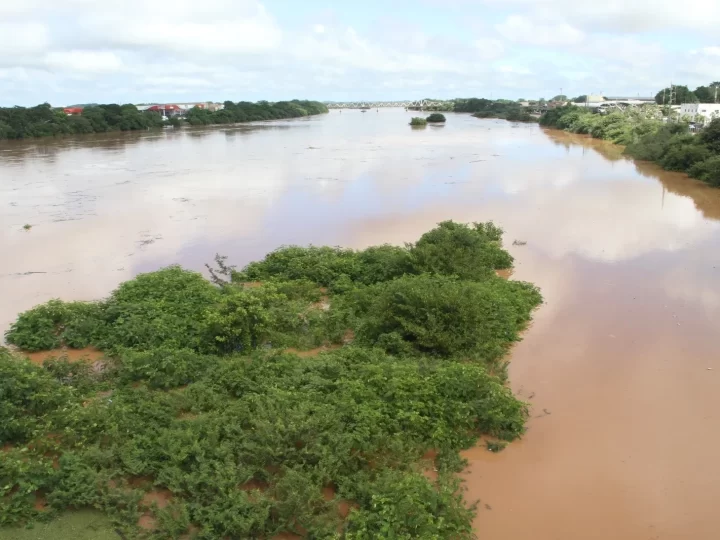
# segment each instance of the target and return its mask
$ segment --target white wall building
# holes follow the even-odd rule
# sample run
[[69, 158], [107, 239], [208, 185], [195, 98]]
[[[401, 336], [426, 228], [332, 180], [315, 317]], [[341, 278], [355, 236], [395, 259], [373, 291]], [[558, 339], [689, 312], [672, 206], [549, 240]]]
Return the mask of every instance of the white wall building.
[[698, 103], [685, 103], [680, 105], [679, 111], [678, 111], [681, 118], [687, 118], [688, 120], [695, 121], [697, 117], [701, 117], [704, 125], [716, 118], [720, 118], [720, 104]]

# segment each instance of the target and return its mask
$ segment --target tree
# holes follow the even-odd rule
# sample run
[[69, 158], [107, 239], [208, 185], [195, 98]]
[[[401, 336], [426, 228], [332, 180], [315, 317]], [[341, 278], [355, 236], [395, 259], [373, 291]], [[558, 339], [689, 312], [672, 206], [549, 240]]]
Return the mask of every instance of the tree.
[[575, 103], [585, 103], [587, 100], [587, 96], [585, 95], [581, 95], [579, 96], [574, 98], [571, 100]]
[[568, 101], [568, 97], [565, 95], [557, 95], [553, 97], [551, 101], [562, 102]]
[[[655, 97], [656, 103], [662, 105], [679, 105], [685, 103], [694, 103], [698, 102], [698, 99], [693, 92], [689, 90], [687, 86], [673, 85], [672, 89], [668, 87], [658, 92]], [[671, 93], [675, 93], [671, 104], [670, 99]]]

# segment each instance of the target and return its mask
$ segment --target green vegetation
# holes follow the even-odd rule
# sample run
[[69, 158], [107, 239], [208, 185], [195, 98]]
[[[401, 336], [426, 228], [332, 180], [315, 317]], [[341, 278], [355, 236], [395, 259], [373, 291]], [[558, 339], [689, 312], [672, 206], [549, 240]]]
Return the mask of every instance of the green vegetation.
[[615, 112], [608, 114], [597, 114], [581, 107], [568, 106], [548, 111], [541, 119], [540, 124], [577, 133], [586, 133], [601, 139], [606, 139], [618, 144], [626, 145], [625, 153], [633, 158], [655, 162], [667, 170], [683, 172], [712, 186], [720, 187], [720, 119], [715, 119], [697, 135], [690, 135], [688, 124], [682, 121], [665, 123], [657, 119], [645, 117], [642, 111]]
[[294, 100], [272, 103], [261, 101], [256, 103], [246, 102], [233, 103], [232, 101], [225, 101], [223, 110], [211, 111], [196, 107], [187, 112], [186, 119], [190, 125], [200, 125], [223, 124], [282, 119], [309, 116], [328, 112], [327, 106], [319, 102], [300, 100]]
[[50, 523], [33, 523], [30, 528], [14, 527], [0, 530], [0, 537], [4, 540], [46, 540], [50, 539], [57, 540], [116, 540], [120, 538], [108, 517], [97, 511], [83, 510], [75, 510], [61, 515]]
[[446, 118], [443, 114], [439, 113], [433, 113], [426, 118], [426, 122], [429, 123], [442, 123], [446, 122]]
[[687, 86], [679, 85], [675, 85], [671, 88], [665, 88], [656, 93], [655, 100], [658, 105], [679, 105], [685, 103], [716, 103], [718, 96], [716, 91], [720, 86], [720, 82], [714, 82], [706, 86], [699, 86], [692, 92]]
[[[138, 130], [163, 127], [166, 123], [160, 113], [149, 111], [141, 112], [132, 104], [120, 105], [114, 104], [86, 106], [79, 115], [67, 115], [60, 109], [55, 109], [47, 103], [30, 108], [18, 107], [0, 108], [0, 139], [19, 139], [36, 137]], [[257, 103], [241, 102], [236, 104], [230, 101], [225, 102], [225, 108], [217, 111], [195, 108], [187, 113], [187, 122], [193, 125], [219, 124], [300, 117], [328, 112], [327, 108], [320, 102], [292, 100], [294, 101], [271, 103], [263, 101]], [[170, 118], [168, 124], [179, 127], [181, 121], [177, 118]]]
[[114, 104], [90, 106], [84, 108], [81, 115], [66, 115], [62, 109], [55, 109], [46, 103], [30, 108], [18, 107], [0, 108], [0, 139], [19, 139], [35, 137], [96, 133], [121, 130], [126, 131], [162, 127], [164, 123], [162, 117], [157, 112], [141, 112], [132, 104], [120, 105]]
[[479, 98], [469, 98], [471, 99], [456, 100], [455, 112], [469, 112], [478, 118], [497, 118], [517, 122], [533, 122], [537, 120], [527, 112], [526, 108], [522, 107], [519, 103], [506, 100], [499, 100], [495, 101]]
[[422, 127], [427, 125], [427, 121], [425, 118], [417, 117], [413, 117], [410, 122], [410, 125], [413, 126], [418, 127]]
[[[465, 225], [447, 221], [404, 247], [378, 246], [359, 251], [325, 247], [283, 247], [238, 271], [218, 256], [210, 280], [176, 266], [141, 275], [120, 285], [106, 300], [91, 303], [51, 301], [21, 314], [6, 335], [8, 342], [27, 350], [93, 345], [105, 351], [105, 359], [92, 364], [55, 357], [38, 366], [0, 347], [0, 527], [0, 538], [40, 538], [16, 527], [28, 523], [43, 537], [83, 537], [82, 525], [96, 519], [73, 512], [78, 509], [98, 510], [127, 538], [269, 538], [285, 532], [313, 538], [472, 538], [473, 507], [466, 507], [457, 473], [464, 466], [458, 452], [487, 434], [498, 447], [522, 435], [529, 410], [504, 384], [504, 356], [542, 299], [533, 285], [501, 279], [494, 271], [513, 263], [501, 244], [502, 231], [490, 222]], [[329, 351], [301, 358], [286, 348], [305, 350], [324, 344]], [[423, 473], [431, 449], [438, 478], [430, 481]], [[109, 522], [101, 521], [95, 538], [103, 538]]]
[[23, 229], [27, 231], [29, 231], [32, 227], [33, 226], [29, 224], [25, 224], [24, 226], [23, 224]]

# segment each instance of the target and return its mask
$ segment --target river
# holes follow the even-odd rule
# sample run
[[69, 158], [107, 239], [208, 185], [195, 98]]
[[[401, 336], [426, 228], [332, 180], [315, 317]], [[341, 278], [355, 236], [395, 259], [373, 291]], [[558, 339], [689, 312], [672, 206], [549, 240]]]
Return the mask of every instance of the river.
[[131, 276], [175, 262], [199, 270], [219, 251], [239, 266], [282, 244], [329, 244], [360, 248], [374, 244], [413, 241], [440, 220], [493, 220], [506, 230], [505, 244], [517, 260], [513, 277], [540, 285], [546, 301], [511, 357], [510, 378], [514, 390], [533, 405], [527, 436], [496, 455], [479, 448], [468, 451], [467, 498], [481, 501], [475, 527], [482, 540], [617, 540], [716, 539], [720, 530], [720, 459], [716, 456], [720, 435], [720, 192], [680, 175], [624, 160], [618, 147], [566, 133], [449, 113], [447, 126], [412, 130], [407, 124], [412, 113], [382, 108], [379, 112], [343, 111], [306, 119], [236, 127], [106, 135], [0, 143], [0, 299], [0, 328], [6, 329], [17, 313], [50, 298], [97, 299]]

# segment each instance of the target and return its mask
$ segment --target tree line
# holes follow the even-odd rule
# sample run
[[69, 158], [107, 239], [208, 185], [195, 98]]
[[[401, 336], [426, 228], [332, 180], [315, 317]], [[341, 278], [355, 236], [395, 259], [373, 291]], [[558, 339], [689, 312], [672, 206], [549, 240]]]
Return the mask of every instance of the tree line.
[[540, 124], [576, 133], [588, 134], [596, 138], [608, 140], [625, 146], [624, 153], [633, 158], [655, 162], [667, 170], [683, 172], [712, 186], [720, 187], [720, 119], [715, 119], [699, 133], [691, 135], [687, 121], [665, 122], [661, 119], [646, 118], [641, 109], [599, 114], [581, 107], [569, 105], [564, 107], [547, 111], [540, 119]]
[[127, 131], [161, 127], [165, 124], [160, 114], [155, 112], [141, 112], [132, 104], [121, 105], [113, 104], [88, 106], [83, 109], [81, 115], [68, 115], [61, 109], [54, 108], [46, 103], [28, 108], [22, 107], [0, 108], [0, 139], [18, 139], [76, 134], [98, 133], [110, 131]]
[[[7, 334], [7, 341], [27, 351], [94, 345], [106, 354], [96, 365], [54, 357], [39, 365], [0, 347], [0, 527], [23, 526], [77, 508], [94, 508], [107, 514], [121, 533], [129, 538], [272, 538], [278, 535], [345, 539], [398, 538], [471, 539], [475, 507], [463, 501], [458, 472], [464, 467], [458, 451], [476, 444], [479, 436], [493, 437], [487, 447], [495, 450], [523, 434], [529, 408], [506, 387], [506, 354], [542, 300], [534, 285], [499, 278], [495, 270], [512, 267], [513, 259], [501, 245], [502, 230], [491, 223], [462, 224], [444, 221], [413, 244], [401, 247], [382, 245], [360, 251], [327, 247], [283, 247], [238, 271], [221, 256], [210, 269], [211, 280], [176, 266], [141, 275], [120, 285], [108, 298], [98, 302], [47, 302], [20, 315]], [[319, 355], [300, 357], [293, 353], [323, 345], [329, 350]], [[160, 494], [166, 504], [154, 505]]]
[[265, 101], [260, 101], [256, 103], [244, 102], [233, 103], [232, 101], [224, 101], [224, 108], [214, 111], [195, 107], [187, 112], [186, 121], [192, 125], [203, 125], [236, 123], [294, 118], [327, 113], [328, 109], [324, 104], [316, 101], [293, 100], [272, 103]]
[[490, 100], [482, 98], [469, 98], [455, 100], [455, 111], [472, 113], [476, 118], [496, 118], [519, 122], [532, 122], [537, 120], [518, 102], [507, 100]]
[[[168, 122], [156, 111], [139, 111], [135, 105], [129, 104], [122, 105], [114, 104], [92, 105], [83, 108], [81, 114], [68, 115], [62, 109], [54, 108], [46, 103], [33, 107], [18, 107], [0, 108], [0, 139], [18, 139], [77, 134], [102, 133], [112, 131], [124, 131], [143, 130], [163, 127], [167, 123], [178, 126], [182, 120], [172, 117]], [[293, 100], [289, 101], [272, 103], [261, 101], [257, 103], [225, 101], [225, 109], [211, 111], [196, 107], [187, 112], [187, 122], [193, 125], [226, 124], [230, 123], [291, 118], [329, 112], [321, 102]]]

